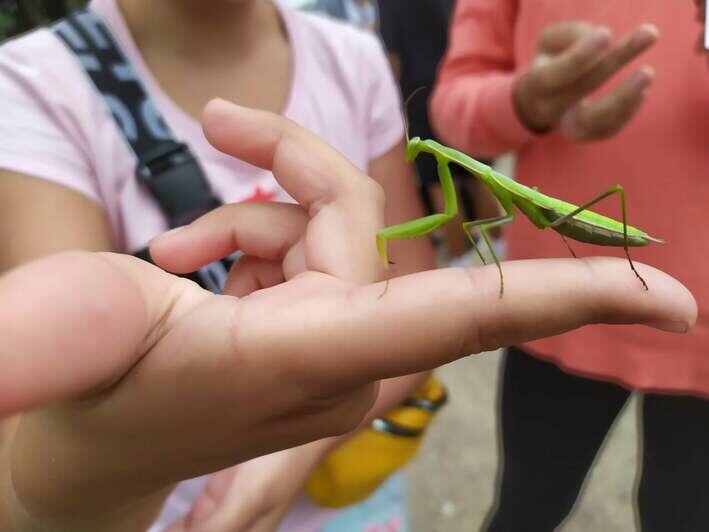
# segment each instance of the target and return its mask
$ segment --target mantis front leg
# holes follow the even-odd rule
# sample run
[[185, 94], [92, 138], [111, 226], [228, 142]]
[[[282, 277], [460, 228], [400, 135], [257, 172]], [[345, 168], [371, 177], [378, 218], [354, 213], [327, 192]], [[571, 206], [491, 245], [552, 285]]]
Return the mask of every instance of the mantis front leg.
[[393, 239], [412, 238], [428, 234], [443, 224], [453, 220], [458, 213], [457, 196], [451, 173], [446, 160], [441, 158], [438, 162], [438, 174], [441, 184], [444, 197], [444, 213], [435, 214], [427, 216], [381, 229], [377, 234], [377, 247], [379, 255], [385, 268], [388, 268], [389, 263], [387, 245], [388, 241]]

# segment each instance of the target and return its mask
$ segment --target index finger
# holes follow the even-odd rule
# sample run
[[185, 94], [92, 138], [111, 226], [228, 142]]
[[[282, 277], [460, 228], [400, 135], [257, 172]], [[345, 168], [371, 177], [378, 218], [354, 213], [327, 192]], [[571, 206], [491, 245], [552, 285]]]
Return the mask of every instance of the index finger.
[[[561, 333], [592, 323], [625, 324], [638, 323], [673, 332], [685, 332], [695, 323], [697, 312], [696, 303], [688, 290], [676, 280], [653, 268], [635, 263], [650, 287], [646, 292], [629, 270], [627, 261], [611, 258], [555, 259], [505, 262], [505, 291], [504, 298], [499, 298], [499, 277], [495, 266], [467, 269], [452, 269], [424, 272], [390, 280], [387, 293], [381, 299], [381, 284], [357, 288], [337, 297], [306, 302], [307, 312], [295, 305], [287, 308], [269, 309], [268, 344], [275, 352], [289, 353], [282, 365], [297, 363], [307, 368], [307, 378], [324, 386], [343, 387], [359, 385], [363, 382], [428, 370], [467, 355]], [[266, 322], [258, 317], [267, 313], [262, 300], [244, 302], [254, 312], [243, 312], [240, 341], [263, 348]], [[303, 329], [293, 324], [310, 323], [317, 319], [317, 329], [309, 328], [309, 335], [298, 334]], [[289, 324], [282, 328], [273, 323]]]
[[659, 30], [653, 24], [643, 24], [629, 34], [617, 45], [584, 76], [574, 88], [576, 93], [580, 96], [586, 95], [600, 86], [627, 64], [644, 52], [656, 42], [659, 36]]
[[539, 38], [538, 50], [542, 53], [555, 54], [562, 53], [582, 38], [586, 36], [596, 29], [589, 23], [582, 21], [568, 21], [552, 25], [545, 28], [542, 32]]
[[173, 273], [186, 273], [194, 271], [214, 261], [229, 255], [238, 250], [248, 255], [271, 260], [282, 260], [291, 247], [302, 237], [307, 225], [307, 216], [298, 205], [273, 202], [241, 203], [224, 205], [206, 214], [188, 225], [156, 237], [150, 244], [150, 254], [155, 264]]
[[539, 81], [547, 90], [557, 90], [570, 85], [588, 71], [600, 60], [602, 52], [608, 47], [610, 40], [610, 31], [606, 28], [589, 28], [583, 25], [582, 29], [577, 29], [556, 30], [562, 34], [564, 39], [568, 39], [567, 34], [576, 32], [576, 40], [557, 55], [543, 55], [544, 61], [536, 63], [539, 70]]

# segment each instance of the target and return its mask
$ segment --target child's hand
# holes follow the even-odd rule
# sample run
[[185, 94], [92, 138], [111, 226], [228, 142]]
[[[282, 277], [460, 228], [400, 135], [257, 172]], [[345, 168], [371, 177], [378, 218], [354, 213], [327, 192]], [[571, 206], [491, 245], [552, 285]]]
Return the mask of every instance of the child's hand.
[[378, 395], [378, 380], [428, 370], [465, 355], [554, 334], [595, 322], [640, 323], [680, 332], [694, 324], [697, 305], [682, 284], [652, 268], [636, 265], [651, 288], [644, 292], [623, 259], [525, 261], [505, 263], [505, 299], [498, 299], [499, 277], [495, 267], [433, 271], [392, 279], [384, 297], [374, 236], [382, 223], [383, 201], [378, 186], [316, 137], [276, 115], [215, 103], [204, 116], [207, 135], [216, 146], [251, 163], [269, 168], [300, 205], [259, 204], [226, 206], [155, 242], [151, 250], [157, 262], [176, 271], [191, 270], [239, 247], [250, 257], [230, 277], [230, 290], [246, 297], [216, 296], [136, 258], [115, 254], [65, 253], [27, 264], [0, 278], [0, 416], [23, 412], [18, 424], [2, 441], [0, 472], [0, 529], [145, 530], [176, 481], [227, 468], [251, 458], [356, 428]]
[[167, 532], [272, 532], [277, 530], [289, 508], [300, 493], [308, 475], [330, 447], [328, 440], [322, 440], [257, 458], [216, 474], [211, 478], [203, 493], [195, 502], [189, 514], [171, 527]]
[[611, 49], [611, 35], [607, 28], [593, 26], [583, 22], [565, 22], [548, 27], [540, 37], [537, 54], [529, 69], [518, 78], [514, 88], [514, 102], [519, 118], [526, 127], [532, 131], [543, 133], [559, 126], [568, 137], [582, 141], [603, 139], [613, 135], [625, 125], [639, 107], [645, 88], [651, 83], [653, 74], [651, 69], [644, 67], [632, 74], [630, 78], [598, 101], [592, 102], [584, 99], [607, 81], [623, 67], [656, 42], [658, 34], [655, 26], [645, 25], [639, 27]]

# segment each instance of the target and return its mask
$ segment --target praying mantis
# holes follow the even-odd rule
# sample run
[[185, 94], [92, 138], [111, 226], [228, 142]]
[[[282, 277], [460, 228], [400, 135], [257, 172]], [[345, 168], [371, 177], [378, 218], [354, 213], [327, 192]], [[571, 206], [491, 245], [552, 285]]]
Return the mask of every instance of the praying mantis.
[[[473, 221], [463, 222], [463, 228], [473, 247], [484, 264], [484, 258], [471, 232], [471, 228], [477, 227], [498, 269], [500, 281], [499, 298], [504, 296], [504, 278], [500, 262], [495, 253], [487, 230], [512, 222], [515, 218], [515, 206], [539, 229], [550, 228], [559, 233], [573, 256], [577, 257], [564, 237], [579, 241], [598, 245], [623, 247], [631, 269], [647, 291], [648, 285], [636, 269], [628, 251], [629, 247], [645, 246], [651, 243], [665, 243], [662, 239], [652, 237], [640, 230], [627, 224], [624, 188], [619, 184], [578, 206], [543, 194], [535, 188], [531, 188], [519, 183], [461, 152], [442, 145], [433, 140], [423, 140], [418, 137], [408, 139], [407, 133], [406, 158], [411, 162], [422, 152], [435, 156], [444, 198], [444, 212], [427, 216], [381, 229], [376, 235], [377, 251], [386, 269], [389, 264], [387, 245], [388, 240], [423, 236], [455, 218], [458, 213], [457, 196], [449, 165], [454, 163], [460, 166], [482, 182], [497, 199], [505, 212], [502, 216]], [[622, 222], [590, 211], [589, 207], [614, 194], [621, 196]]]

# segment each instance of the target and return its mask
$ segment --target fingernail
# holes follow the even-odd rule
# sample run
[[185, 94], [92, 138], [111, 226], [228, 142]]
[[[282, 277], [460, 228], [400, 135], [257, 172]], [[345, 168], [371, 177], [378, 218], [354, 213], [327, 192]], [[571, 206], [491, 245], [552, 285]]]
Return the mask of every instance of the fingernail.
[[651, 83], [654, 77], [654, 71], [651, 67], [647, 66], [642, 68], [631, 76], [629, 82], [634, 90], [638, 91], [642, 91]]
[[643, 49], [656, 41], [659, 36], [659, 31], [656, 26], [649, 24], [645, 24], [635, 31], [631, 39], [631, 46], [635, 49]]
[[587, 44], [588, 48], [594, 50], [599, 50], [603, 49], [609, 45], [611, 33], [609, 29], [604, 27], [594, 30], [588, 39]]
[[644, 323], [645, 325], [661, 330], [668, 332], [677, 333], [686, 333], [689, 331], [690, 327], [688, 323], [684, 321], [652, 321]]

